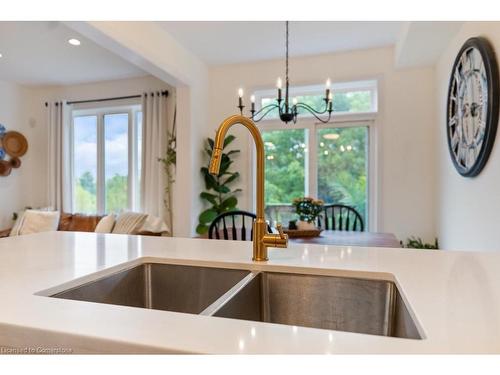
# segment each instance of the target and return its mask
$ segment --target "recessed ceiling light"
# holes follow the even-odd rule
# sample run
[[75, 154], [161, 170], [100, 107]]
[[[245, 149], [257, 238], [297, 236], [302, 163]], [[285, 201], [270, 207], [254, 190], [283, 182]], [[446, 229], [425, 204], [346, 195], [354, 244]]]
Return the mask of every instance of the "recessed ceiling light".
[[3, 57], [2, 53], [0, 53], [0, 58]]
[[79, 46], [81, 43], [78, 39], [72, 38], [68, 40], [68, 43], [74, 46]]

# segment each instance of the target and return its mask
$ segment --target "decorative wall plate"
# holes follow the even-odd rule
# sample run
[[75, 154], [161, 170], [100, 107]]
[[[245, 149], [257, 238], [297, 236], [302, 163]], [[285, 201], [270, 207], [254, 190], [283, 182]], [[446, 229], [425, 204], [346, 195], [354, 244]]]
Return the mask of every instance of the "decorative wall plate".
[[10, 162], [4, 160], [0, 160], [0, 176], [4, 177], [10, 175], [12, 168]]
[[[4, 125], [0, 124], [0, 177], [5, 177], [10, 175], [13, 168], [19, 168], [22, 163], [20, 157], [26, 153], [28, 149], [28, 143], [25, 137], [20, 133], [16, 131], [7, 131]], [[6, 155], [10, 155], [10, 158], [6, 159]]]
[[459, 52], [454, 63], [449, 83], [447, 109], [446, 128], [449, 150], [452, 161], [459, 174], [466, 177], [472, 177], [478, 175], [486, 164], [494, 143], [498, 123], [499, 109], [499, 79], [497, 63], [493, 49], [487, 39], [480, 37], [468, 39]]
[[10, 164], [12, 167], [13, 168], [18, 168], [20, 167], [22, 163], [20, 158], [16, 157], [10, 159]]
[[14, 131], [7, 131], [3, 137], [2, 141], [3, 147], [5, 151], [9, 156], [14, 157], [21, 157], [26, 153], [28, 148], [28, 144], [26, 139], [21, 133]]

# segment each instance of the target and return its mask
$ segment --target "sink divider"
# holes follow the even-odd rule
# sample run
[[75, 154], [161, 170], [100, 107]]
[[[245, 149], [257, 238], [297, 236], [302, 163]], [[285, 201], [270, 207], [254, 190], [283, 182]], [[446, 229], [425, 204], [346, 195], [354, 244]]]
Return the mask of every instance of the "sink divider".
[[393, 318], [396, 314], [396, 303], [395, 299], [396, 292], [395, 288], [396, 288], [394, 284], [390, 284], [386, 291], [386, 297], [387, 305], [385, 310], [384, 325], [385, 336], [391, 336], [394, 330], [393, 323]]
[[[145, 307], [149, 309], [153, 308], [152, 288], [147, 288], [146, 286], [145, 291]], [[145, 264], [145, 270], [144, 268], [145, 276], [145, 285], [152, 285], [151, 264]]]
[[260, 271], [254, 271], [249, 274], [240, 281], [220, 297], [200, 313], [198, 314], [201, 315], [208, 316], [212, 316], [237, 294], [247, 285], [261, 273]]

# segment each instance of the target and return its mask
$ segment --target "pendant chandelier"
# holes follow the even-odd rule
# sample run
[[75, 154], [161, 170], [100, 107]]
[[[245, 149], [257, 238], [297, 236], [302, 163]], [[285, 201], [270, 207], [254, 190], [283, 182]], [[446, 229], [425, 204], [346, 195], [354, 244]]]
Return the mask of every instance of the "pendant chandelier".
[[[274, 102], [263, 107], [257, 111], [255, 109], [255, 96], [251, 95], [251, 109], [249, 118], [255, 122], [261, 121], [271, 112], [277, 109], [281, 120], [286, 123], [292, 122], [296, 124], [299, 109], [303, 109], [309, 112], [318, 120], [323, 123], [329, 123], [333, 110], [333, 95], [330, 88], [331, 83], [329, 78], [326, 82], [325, 96], [323, 99], [324, 103], [324, 109], [319, 111], [305, 103], [299, 102], [293, 97], [291, 104], [289, 94], [289, 21], [286, 21], [285, 68], [285, 96], [282, 95], [282, 82], [281, 78], [277, 78], [277, 97]], [[239, 101], [238, 107], [242, 116], [244, 107], [243, 103], [243, 90], [241, 87], [238, 91]]]

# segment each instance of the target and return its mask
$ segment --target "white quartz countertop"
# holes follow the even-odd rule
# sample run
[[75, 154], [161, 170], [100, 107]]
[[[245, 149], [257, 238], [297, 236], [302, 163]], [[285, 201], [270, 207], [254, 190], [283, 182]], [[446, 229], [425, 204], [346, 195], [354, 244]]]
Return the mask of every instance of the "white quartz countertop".
[[[252, 242], [244, 242], [62, 232], [49, 232], [38, 234], [0, 239], [0, 347], [69, 349], [74, 352], [149, 353], [173, 352], [180, 353], [486, 353], [500, 353], [500, 253], [463, 252], [311, 245], [290, 245], [288, 249], [270, 249], [269, 262], [251, 262]], [[406, 300], [424, 336], [422, 340], [405, 339], [221, 318], [52, 298], [41, 295], [50, 290], [77, 285], [130, 266], [146, 262], [197, 265], [254, 270], [267, 270], [393, 280]]]

